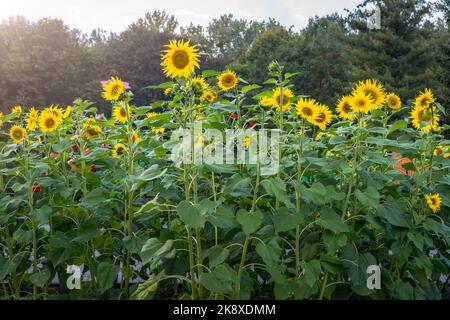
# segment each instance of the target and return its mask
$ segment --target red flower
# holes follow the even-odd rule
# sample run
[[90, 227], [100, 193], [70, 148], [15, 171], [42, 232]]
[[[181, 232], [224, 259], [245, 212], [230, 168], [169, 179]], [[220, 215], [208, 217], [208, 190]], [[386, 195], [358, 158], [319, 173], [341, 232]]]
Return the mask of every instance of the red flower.
[[60, 210], [59, 213], [60, 216], [63, 216], [64, 215], [64, 211], [62, 210]]
[[95, 166], [96, 165], [91, 165], [90, 169], [91, 167], [91, 172], [96, 172], [97, 170]]
[[51, 152], [50, 155], [51, 158], [56, 158], [60, 155], [54, 152]]
[[73, 165], [72, 167], [71, 165], [71, 171], [76, 171], [77, 170], [77, 166]]
[[254, 123], [252, 122], [248, 122], [248, 126], [249, 128], [253, 128], [254, 127]]
[[37, 185], [33, 185], [32, 188], [32, 192], [37, 193], [41, 192], [41, 186]]
[[85, 154], [86, 157], [90, 155], [92, 153], [90, 151], [86, 151]]
[[79, 152], [79, 147], [78, 146], [74, 144], [74, 145], [71, 146], [71, 147], [74, 153], [75, 152]]
[[229, 116], [233, 119], [237, 119], [238, 117], [239, 116], [235, 113], [233, 113]]

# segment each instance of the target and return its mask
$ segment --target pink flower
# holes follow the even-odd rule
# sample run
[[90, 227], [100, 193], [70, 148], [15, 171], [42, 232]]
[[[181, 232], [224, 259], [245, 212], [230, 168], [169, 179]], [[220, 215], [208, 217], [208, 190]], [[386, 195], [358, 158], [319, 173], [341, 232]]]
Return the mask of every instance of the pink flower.
[[109, 81], [107, 80], [102, 80], [104, 81], [100, 81], [101, 86], [104, 87], [108, 84]]
[[[127, 90], [131, 90], [131, 87], [128, 82], [123, 82], [124, 86], [124, 89]], [[107, 80], [102, 80], [104, 81], [100, 81], [101, 86], [104, 87], [108, 84], [109, 81]]]
[[96, 116], [97, 120], [103, 121], [104, 119], [104, 118], [101, 114], [97, 114]]
[[54, 152], [51, 152], [50, 155], [51, 158], [56, 158], [60, 155]]
[[90, 151], [86, 151], [85, 154], [86, 158], [87, 157], [92, 153]]
[[108, 144], [102, 144], [101, 147], [105, 149], [109, 149], [110, 147], [110, 145]]
[[76, 159], [75, 158], [71, 158], [66, 162], [69, 164], [70, 164], [76, 161]]
[[76, 171], [77, 170], [77, 166], [73, 165], [72, 167], [71, 165], [71, 171]]

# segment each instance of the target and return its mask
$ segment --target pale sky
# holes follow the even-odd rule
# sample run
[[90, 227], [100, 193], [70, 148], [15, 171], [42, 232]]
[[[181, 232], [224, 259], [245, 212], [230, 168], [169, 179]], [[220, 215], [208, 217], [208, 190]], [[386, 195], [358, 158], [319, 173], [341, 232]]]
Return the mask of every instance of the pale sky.
[[226, 13], [232, 13], [237, 17], [252, 20], [266, 20], [270, 17], [274, 18], [286, 26], [294, 25], [295, 29], [303, 28], [307, 23], [309, 18], [315, 15], [323, 15], [335, 12], [343, 13], [345, 8], [353, 10], [362, 0], [265, 0], [171, 0], [43, 0], [0, 0], [0, 20], [17, 15], [21, 15], [33, 21], [46, 17], [55, 17], [61, 19], [70, 26], [88, 32], [96, 28], [101, 28], [108, 31], [119, 32], [123, 30], [131, 23], [144, 16], [145, 12], [150, 12], [156, 9], [163, 10], [176, 16], [180, 24], [184, 26], [192, 22], [196, 24], [206, 25], [214, 18]]

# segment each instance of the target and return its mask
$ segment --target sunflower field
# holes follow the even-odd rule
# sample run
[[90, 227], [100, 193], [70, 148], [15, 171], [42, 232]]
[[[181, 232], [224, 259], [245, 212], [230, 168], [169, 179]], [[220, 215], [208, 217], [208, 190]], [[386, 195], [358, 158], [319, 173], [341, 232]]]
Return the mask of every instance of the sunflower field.
[[[162, 52], [160, 65], [169, 82], [149, 86], [145, 90], [163, 90], [166, 98], [141, 107], [133, 104], [133, 88], [117, 76], [103, 82], [97, 91], [111, 107], [111, 116], [99, 114], [91, 102], [78, 99], [71, 106], [38, 108], [13, 107], [10, 114], [0, 114], [0, 299], [215, 299], [445, 299], [449, 294], [450, 141], [448, 137], [448, 109], [437, 101], [431, 88], [424, 88], [413, 101], [405, 101], [393, 92], [386, 92], [382, 83], [374, 79], [362, 80], [331, 108], [303, 94], [289, 83], [296, 76], [274, 60], [267, 68], [267, 78], [256, 84], [248, 83], [233, 71], [201, 70], [198, 48], [183, 40], [170, 42]], [[269, 129], [279, 132], [278, 169], [271, 174], [263, 174], [261, 163], [215, 164], [178, 163], [171, 156], [177, 146], [170, 136], [180, 128], [191, 130], [199, 123], [206, 129], [245, 131]], [[377, 288], [368, 286], [369, 269], [376, 267], [381, 273]], [[232, 142], [250, 150], [254, 140], [242, 135], [234, 137]], [[193, 145], [211, 146], [214, 142], [201, 135], [193, 138]]]

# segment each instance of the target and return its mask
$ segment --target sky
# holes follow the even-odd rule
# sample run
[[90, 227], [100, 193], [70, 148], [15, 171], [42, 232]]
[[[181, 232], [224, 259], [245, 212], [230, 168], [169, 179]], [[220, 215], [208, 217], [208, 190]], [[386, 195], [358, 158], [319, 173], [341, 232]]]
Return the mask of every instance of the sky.
[[46, 17], [60, 18], [71, 27], [79, 29], [84, 32], [88, 33], [93, 29], [100, 28], [108, 31], [119, 32], [125, 29], [131, 23], [144, 16], [145, 12], [150, 12], [156, 9], [163, 10], [176, 16], [181, 26], [185, 26], [191, 23], [205, 25], [214, 18], [226, 13], [232, 13], [237, 17], [252, 20], [268, 20], [269, 17], [274, 18], [282, 24], [288, 27], [292, 25], [297, 30], [306, 26], [309, 18], [316, 15], [320, 16], [335, 12], [343, 13], [345, 8], [353, 10], [362, 0], [265, 0], [228, 0], [224, 1], [208, 0], [97, 0], [0, 0], [0, 21], [11, 16], [21, 15], [33, 21]]

